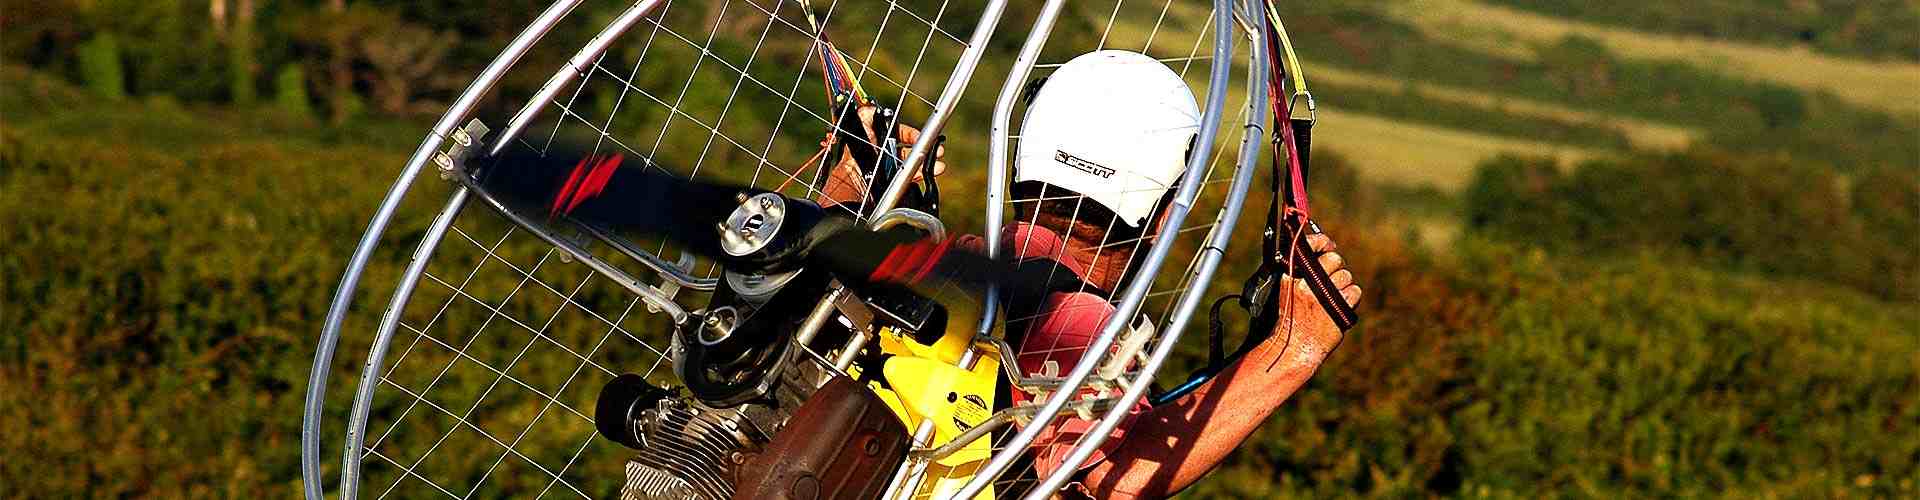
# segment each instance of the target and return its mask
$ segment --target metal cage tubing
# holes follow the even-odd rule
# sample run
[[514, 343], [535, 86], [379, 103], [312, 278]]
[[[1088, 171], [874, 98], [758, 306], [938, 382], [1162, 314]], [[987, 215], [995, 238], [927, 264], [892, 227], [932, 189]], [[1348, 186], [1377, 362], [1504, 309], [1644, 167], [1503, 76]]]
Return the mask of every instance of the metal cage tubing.
[[[1267, 55], [1260, 33], [1249, 33], [1252, 41], [1249, 46], [1248, 102], [1250, 108], [1243, 131], [1239, 163], [1226, 201], [1217, 216], [1206, 246], [1202, 248], [1200, 262], [1189, 274], [1189, 288], [1182, 296], [1170, 323], [1147, 361], [1139, 371], [1145, 375], [1132, 379], [1119, 401], [1133, 401], [1143, 397], [1154, 377], [1176, 345], [1193, 313], [1204, 297], [1232, 236], [1250, 189], [1260, 155], [1268, 109], [1268, 86]], [[1073, 450], [1067, 459], [1036, 488], [1027, 495], [1026, 500], [1045, 499], [1045, 492], [1057, 491], [1107, 438], [1130, 409], [1130, 405], [1116, 405], [1096, 425]], [[1249, 1], [1249, 18], [1257, 19], [1256, 24], [1265, 26], [1264, 0]]]
[[[992, 117], [989, 148], [985, 224], [982, 233], [988, 258], [998, 259], [1001, 254], [1001, 227], [1004, 223], [1004, 203], [1009, 175], [1009, 151], [1011, 114], [1056, 21], [1065, 0], [1048, 0], [1038, 15], [1026, 41], [1017, 56], [997, 99]], [[999, 295], [998, 287], [990, 285], [984, 299], [977, 334], [981, 338], [989, 335], [995, 325]], [[1002, 357], [1012, 356], [1012, 351], [1002, 351]], [[1014, 366], [1004, 359], [1003, 366]]]
[[[952, 111], [956, 107], [988, 46], [990, 40], [1005, 9], [1007, 0], [990, 0], [967, 43], [967, 49], [961, 54], [944, 87], [941, 95], [927, 121], [921, 128], [921, 133], [901, 165], [920, 165], [932, 152], [932, 145], [938, 140]], [[904, 194], [913, 176], [909, 175], [895, 175], [887, 189], [869, 213], [875, 218], [895, 207]]]
[[362, 457], [360, 450], [364, 442], [366, 419], [370, 409], [373, 392], [383, 377], [380, 372], [391, 338], [397, 329], [400, 317], [439, 242], [462, 209], [470, 191], [462, 187], [454, 192], [447, 205], [432, 223], [416, 250], [383, 316], [357, 388], [349, 424], [338, 493], [340, 498], [349, 500], [357, 497]]
[[[641, 0], [624, 12], [593, 38], [561, 68], [555, 72], [529, 102], [510, 121], [502, 137], [517, 137], [532, 120], [536, 118], [557, 95], [563, 89], [575, 79], [590, 72], [594, 63], [613, 43], [636, 23], [647, 15], [659, 4], [661, 0]], [[497, 141], [487, 154], [496, 155], [506, 148], [510, 141]]]
[[[429, 229], [404, 274], [378, 329], [357, 390], [348, 430], [339, 491], [341, 499], [350, 500], [357, 497], [363, 455], [360, 449], [363, 445], [372, 396], [380, 381], [386, 351], [414, 288], [447, 228], [457, 216], [469, 195], [476, 191], [471, 178], [461, 174], [462, 187], [455, 192], [448, 206]], [[659, 0], [642, 0], [631, 7], [576, 53], [539, 93], [516, 113], [515, 122], [519, 126], [511, 127], [495, 139], [494, 153], [517, 137], [538, 110], [549, 104], [556, 94], [552, 89], [563, 87], [595, 60], [621, 35], [659, 4]], [[688, 313], [656, 289], [598, 259], [577, 246], [535, 225], [483, 191], [479, 191], [480, 197], [502, 215], [549, 243], [561, 248], [595, 271], [608, 277], [669, 314], [676, 322], [683, 321]], [[553, 19], [556, 24], [564, 14]], [[548, 19], [544, 16], [535, 24]]]
[[[901, 165], [920, 165], [930, 153], [933, 143], [937, 141], [952, 111], [956, 107], [987, 48], [990, 40], [1004, 12], [1007, 0], [991, 0], [984, 10], [968, 41], [927, 121], [922, 125], [920, 134]], [[877, 226], [886, 214], [898, 204], [911, 179], [912, 175], [895, 175], [880, 199], [875, 202], [868, 214], [871, 224]], [[841, 287], [834, 285], [832, 296], [824, 297], [815, 310], [824, 310], [831, 307], [831, 302], [837, 299]], [[802, 338], [811, 338], [821, 326], [808, 322], [796, 335]]]
[[[306, 412], [303, 424], [303, 475], [308, 500], [320, 500], [324, 496], [319, 467], [319, 426], [323, 415], [325, 387], [340, 329], [370, 254], [420, 171], [456, 126], [489, 93], [507, 71], [581, 1], [557, 0], [515, 39], [464, 92], [419, 147], [370, 224], [346, 272], [329, 313], [310, 378]], [[356, 498], [361, 445], [373, 387], [378, 385], [379, 372], [390, 337], [428, 259], [471, 193], [468, 186], [456, 191], [421, 243], [384, 316], [356, 395], [355, 409], [350, 421], [340, 498]], [[611, 23], [551, 77], [533, 99], [515, 115], [491, 151], [496, 153], [529, 124], [559, 91], [585, 71], [622, 34], [661, 2], [656, 0], [641, 0]], [[908, 162], [923, 158], [963, 92], [1005, 7], [1005, 0], [990, 2], [924, 130], [936, 131], [922, 136], [908, 155]], [[527, 228], [535, 234], [588, 261], [594, 260], [536, 227]], [[593, 268], [631, 289], [642, 284], [629, 276], [597, 267]], [[897, 202], [905, 183], [896, 182], [875, 213]], [[512, 220], [515, 214], [482, 192], [482, 198]], [[685, 312], [669, 300], [661, 305], [684, 316]], [[657, 299], [645, 290], [633, 290], [644, 298]]]
[[[1187, 168], [1173, 203], [1147, 257], [1139, 268], [1140, 272], [1128, 286], [1114, 313], [1114, 317], [1130, 317], [1137, 313], [1151, 289], [1156, 275], [1170, 253], [1181, 228], [1198, 195], [1224, 112], [1228, 81], [1232, 65], [1232, 3], [1228, 0], [1214, 0], [1214, 42], [1207, 102], [1196, 143], [1187, 160]], [[1059, 390], [1053, 393], [1028, 425], [1007, 442], [1002, 452], [995, 455], [955, 497], [972, 499], [1003, 473], [1075, 396], [1098, 365], [1098, 361], [1130, 322], [1109, 322], [1076, 363]], [[1142, 372], [1138, 377], [1151, 378], [1154, 373]]]
[[511, 42], [469, 85], [436, 124], [411, 157], [381, 203], [349, 260], [326, 316], [309, 378], [302, 424], [302, 475], [305, 496], [310, 500], [324, 499], [320, 461], [320, 430], [323, 419], [327, 382], [346, 313], [350, 310], [361, 277], [380, 239], [415, 179], [446, 138], [473, 109], [482, 97], [490, 93], [506, 72], [564, 17], [583, 0], [557, 0]]
[[648, 304], [661, 310], [673, 319], [675, 324], [682, 324], [690, 315], [685, 309], [656, 287], [646, 283], [595, 256], [579, 245], [550, 231], [542, 225], [518, 212], [480, 187], [478, 181], [462, 174], [459, 182], [468, 191], [476, 194], [499, 214], [543, 241], [557, 248], [595, 272], [631, 291]]

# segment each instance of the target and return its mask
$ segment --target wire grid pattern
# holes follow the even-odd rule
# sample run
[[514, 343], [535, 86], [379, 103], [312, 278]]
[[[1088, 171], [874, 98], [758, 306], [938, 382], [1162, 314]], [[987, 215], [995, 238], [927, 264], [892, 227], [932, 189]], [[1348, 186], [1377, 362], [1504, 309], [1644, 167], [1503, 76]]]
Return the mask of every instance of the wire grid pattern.
[[[464, 209], [435, 251], [400, 318], [395, 354], [378, 380], [363, 453], [362, 492], [379, 497], [606, 497], [618, 492], [628, 451], [597, 436], [591, 420], [598, 389], [619, 373], [640, 373], [659, 385], [675, 385], [666, 353], [670, 324], [619, 285], [596, 274], [480, 205]], [[816, 39], [802, 9], [809, 8], [844, 53], [857, 78], [878, 104], [902, 110], [907, 123], [926, 115], [964, 43], [961, 37], [974, 20], [948, 16], [952, 0], [909, 2], [730, 0], [718, 2], [667, 2], [625, 35], [570, 90], [551, 103], [540, 126], [531, 127], [511, 145], [546, 152], [561, 142], [590, 137], [593, 153], [621, 152], [647, 166], [694, 178], [735, 182], [806, 197], [817, 195], [799, 166], [832, 125], [813, 45]], [[703, 305], [706, 294], [682, 291], [681, 304]], [[712, 278], [718, 270], [706, 263], [701, 275]], [[635, 270], [619, 257], [606, 254], [605, 259]], [[669, 246], [653, 244], [656, 255], [668, 255]], [[521, 73], [551, 71], [522, 64]], [[616, 11], [630, 4], [616, 2], [602, 7]]]
[[[1079, 4], [1082, 20], [1100, 28], [1098, 39], [1089, 42], [1062, 35], [1074, 7], [1063, 14], [1036, 68], [1036, 77], [1079, 54], [1101, 49], [1121, 49], [1142, 52], [1162, 61], [1189, 82], [1198, 98], [1206, 96], [1205, 79], [1211, 57], [1212, 10], [1197, 2], [1146, 2], [1118, 0], [1108, 4]], [[1199, 264], [1200, 249], [1217, 224], [1216, 211], [1227, 209], [1223, 205], [1237, 166], [1239, 134], [1222, 133], [1204, 174], [1199, 196], [1184, 226], [1179, 230], [1170, 263], [1154, 277], [1131, 277], [1135, 261], [1100, 263], [1097, 257], [1091, 268], [1118, 264], [1126, 280], [1151, 279], [1155, 281], [1139, 314], [1151, 322], [1158, 332], [1137, 352], [1151, 352], [1164, 336], [1180, 297], [1190, 291], [1192, 270]], [[1048, 444], [1044, 435], [1024, 457], [994, 480], [994, 493], [1001, 498], [1022, 495], [1050, 470], [1038, 469], [1031, 458], [1043, 453], [1042, 446], [1057, 446], [1059, 456], [1082, 440], [1069, 436]], [[1081, 210], [1090, 200], [1080, 194], [1044, 187], [1034, 195], [1009, 197], [1005, 203], [1009, 220], [1017, 224], [1039, 224], [1038, 209], [1022, 217], [1014, 207], [1032, 203], [1070, 203], [1074, 214], [1069, 225], [1079, 222]], [[1029, 343], [1017, 346], [1019, 359], [1078, 359], [1085, 346], [1059, 344], [1057, 339], [1048, 345]], [[1143, 237], [1113, 238], [1115, 223], [1110, 221], [1097, 248], [1103, 251], [1125, 249], [1130, 256], [1146, 253], [1155, 232], [1147, 231]], [[971, 468], [929, 468], [929, 481], [945, 476], [954, 478], [955, 489]], [[1058, 309], [1021, 315], [1009, 310], [1006, 322], [1020, 322], [1048, 314], [1070, 314], [1076, 311]], [[1244, 129], [1247, 107], [1239, 104], [1237, 113], [1228, 113], [1224, 127]], [[1244, 72], [1229, 84], [1238, 99], [1229, 99], [1229, 106], [1244, 102]], [[994, 454], [1009, 452], [1003, 447], [1013, 428], [996, 433], [992, 447]], [[922, 489], [916, 498], [935, 498], [953, 491]], [[1030, 255], [1031, 251], [1019, 242], [1009, 242], [1012, 255]], [[1124, 281], [1115, 286], [1108, 307], [1119, 303], [1118, 291], [1129, 286]], [[1057, 373], [1030, 373], [1026, 375], [1063, 376], [1071, 367], [1059, 365]], [[1054, 424], [1078, 417], [1071, 408], [1057, 417]], [[1244, 40], [1236, 39], [1237, 53], [1244, 53]], [[1103, 292], [1083, 283], [1081, 292]], [[1187, 264], [1176, 272], [1171, 264], [1183, 261]], [[1031, 397], [1028, 404], [1039, 404], [1045, 397]], [[1017, 151], [1018, 135], [1012, 135], [1013, 146]], [[1135, 318], [1113, 318], [1109, 321], [1131, 321]], [[1066, 255], [1056, 254], [1045, 256], [1060, 260]], [[1106, 448], [1121, 444], [1109, 439]], [[1097, 420], [1101, 412], [1090, 413]], [[1231, 148], [1217, 145], [1236, 144]]]

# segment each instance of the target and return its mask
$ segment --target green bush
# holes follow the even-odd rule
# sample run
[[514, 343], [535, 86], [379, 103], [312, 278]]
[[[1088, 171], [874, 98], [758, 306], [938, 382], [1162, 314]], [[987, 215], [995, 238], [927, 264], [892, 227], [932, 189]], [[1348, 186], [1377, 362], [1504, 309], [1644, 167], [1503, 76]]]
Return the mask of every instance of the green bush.
[[309, 118], [313, 116], [310, 97], [307, 91], [306, 75], [301, 65], [296, 64], [290, 64], [283, 67], [275, 78], [275, 106], [283, 112], [296, 117]]
[[1911, 171], [1888, 169], [1853, 178], [1843, 177], [1829, 168], [1771, 156], [1749, 156], [1694, 150], [1586, 163], [1563, 175], [1552, 159], [1498, 158], [1485, 163], [1465, 193], [1467, 225], [1476, 232], [1553, 248], [1622, 253], [1644, 250], [1671, 252], [1678, 256], [1762, 273], [1829, 281], [1891, 298], [1920, 298], [1912, 276], [1920, 272], [1920, 256], [1912, 251], [1915, 200], [1920, 198], [1920, 184]]
[[[424, 130], [420, 125], [379, 126], [332, 136], [272, 117], [187, 111], [128, 100], [107, 104], [8, 67], [0, 75], [9, 122], [0, 131], [0, 239], [0, 362], [0, 420], [21, 425], [0, 439], [0, 448], [18, 451], [14, 460], [0, 461], [0, 480], [10, 494], [47, 497], [138, 496], [221, 497], [279, 497], [294, 494], [298, 478], [299, 406], [316, 327], [351, 245], [337, 238], [364, 230], [369, 200], [378, 199], [404, 150], [366, 137]], [[392, 278], [400, 259], [390, 256], [375, 260], [371, 273]]]
[[89, 89], [102, 96], [110, 98], [120, 98], [125, 96], [125, 76], [122, 69], [121, 53], [115, 37], [110, 34], [100, 34], [79, 47], [77, 54], [83, 80]]

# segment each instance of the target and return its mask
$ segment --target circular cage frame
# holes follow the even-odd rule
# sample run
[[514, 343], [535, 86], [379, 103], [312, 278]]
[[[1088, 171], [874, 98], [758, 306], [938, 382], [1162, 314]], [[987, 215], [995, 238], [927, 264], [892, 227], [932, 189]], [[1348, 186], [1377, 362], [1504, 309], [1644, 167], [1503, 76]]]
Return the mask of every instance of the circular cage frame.
[[[423, 170], [435, 162], [445, 147], [467, 141], [461, 128], [511, 69], [584, 0], [556, 0], [516, 36], [454, 100], [410, 157], [371, 218], [346, 267], [325, 318], [309, 378], [303, 415], [301, 456], [304, 493], [309, 500], [325, 499], [322, 444], [327, 387], [344, 326], [372, 257]], [[1265, 1], [1211, 0], [1212, 47], [1200, 138], [1188, 156], [1188, 167], [1155, 240], [1135, 277], [1119, 288], [1115, 317], [1132, 317], [1141, 309], [1194, 206], [1226, 116], [1235, 39], [1257, 41], [1263, 32], [1254, 28], [1268, 19]], [[1185, 277], [1189, 286], [1174, 299], [1174, 308], [1145, 362], [1124, 384], [1122, 402], [1143, 397], [1205, 294], [1224, 254], [1252, 186], [1266, 134], [1269, 73], [1264, 43], [1248, 43], [1246, 92], [1248, 102], [1235, 169], [1227, 195]], [[498, 207], [498, 201], [458, 185], [418, 241], [383, 313], [359, 379], [349, 419], [337, 492], [342, 499], [356, 498], [369, 406], [380, 377], [386, 351], [427, 264], [455, 219], [475, 196]], [[1006, 221], [1012, 113], [1066, 1], [1048, 0], [1041, 8], [996, 98], [990, 129], [985, 241], [988, 255], [998, 257], [1003, 250], [997, 229]], [[1114, 321], [1101, 331], [1080, 361], [1022, 429], [1007, 442], [995, 444], [993, 455], [956, 497], [973, 498], [1007, 470], [1047, 423], [1059, 417], [1130, 322]], [[989, 0], [947, 82], [904, 163], [917, 164], [927, 155], [970, 81], [1006, 8], [1006, 0]], [[503, 137], [513, 138], [550, 101], [635, 23], [649, 15], [663, 0], [638, 0], [580, 49], [509, 122]], [[1031, 488], [1025, 498], [1043, 498], [1058, 490], [1128, 412], [1126, 405], [1116, 405], [1102, 413], [1095, 430], [1076, 445], [1066, 464]], [[685, 310], [653, 288], [560, 239], [537, 230], [532, 232], [676, 318], [685, 317]], [[870, 213], [875, 220], [899, 201], [909, 182], [905, 175], [897, 177]], [[996, 324], [998, 293], [988, 290], [977, 332], [987, 337]], [[900, 472], [906, 476], [915, 463], [909, 461]]]

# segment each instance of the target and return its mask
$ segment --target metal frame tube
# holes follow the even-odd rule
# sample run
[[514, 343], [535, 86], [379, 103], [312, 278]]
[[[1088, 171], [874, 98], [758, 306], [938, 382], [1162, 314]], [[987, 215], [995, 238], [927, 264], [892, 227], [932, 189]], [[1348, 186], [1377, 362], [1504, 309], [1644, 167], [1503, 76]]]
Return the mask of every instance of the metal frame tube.
[[[980, 21], [970, 36], [967, 48], [957, 62], [930, 117], [921, 128], [921, 133], [902, 164], [910, 167], [921, 164], [930, 152], [931, 146], [942, 132], [946, 122], [963, 94], [983, 55], [1006, 5], [1007, 0], [991, 0], [981, 16]], [[903, 174], [894, 176], [888, 188], [869, 213], [874, 218], [896, 207], [913, 176]]]
[[[1190, 284], [1160, 342], [1141, 369], [1141, 373], [1156, 374], [1176, 345], [1193, 313], [1206, 295], [1208, 288], [1229, 243], [1250, 189], [1260, 156], [1268, 110], [1268, 86], [1267, 55], [1260, 34], [1254, 32], [1249, 54], [1248, 97], [1250, 108], [1241, 143], [1241, 155], [1227, 199], [1218, 215], [1208, 243], [1201, 251], [1200, 262], [1189, 277]], [[1107, 413], [1073, 450], [1063, 463], [1027, 496], [1027, 500], [1038, 500], [1061, 488], [1079, 468], [1104, 442], [1130, 409], [1130, 405], [1119, 405]], [[1119, 401], [1134, 401], [1144, 396], [1153, 381], [1151, 375], [1132, 379]], [[1265, 25], [1264, 1], [1250, 1], [1250, 17]]]
[[462, 93], [418, 147], [381, 203], [349, 260], [326, 316], [309, 377], [302, 424], [302, 472], [304, 491], [308, 500], [323, 500], [324, 494], [321, 477], [320, 454], [321, 442], [320, 429], [323, 421], [327, 381], [346, 314], [350, 309], [361, 278], [374, 250], [414, 180], [446, 138], [517, 61], [562, 18], [580, 4], [582, 0], [557, 0], [514, 39]]
[[676, 324], [683, 322], [690, 316], [684, 307], [675, 302], [665, 293], [652, 285], [648, 284], [595, 256], [575, 243], [552, 233], [536, 222], [517, 212], [481, 188], [474, 178], [462, 175], [459, 179], [465, 190], [473, 193], [503, 216], [542, 240], [556, 247], [594, 271], [633, 292], [649, 304], [660, 309], [674, 320]]
[[[1153, 286], [1154, 279], [1169, 254], [1204, 181], [1206, 163], [1211, 156], [1224, 111], [1232, 60], [1232, 4], [1227, 0], [1214, 0], [1214, 44], [1207, 102], [1196, 143], [1187, 160], [1187, 167], [1172, 205], [1148, 255], [1125, 292], [1113, 315], [1118, 318], [1132, 317], [1138, 311]], [[1005, 450], [994, 456], [958, 494], [957, 498], [972, 498], [981, 492], [1019, 456], [1076, 395], [1121, 331], [1130, 325], [1128, 321], [1110, 321], [1090, 345], [1067, 377], [1062, 389], [1051, 395], [1031, 422], [1005, 444]], [[1142, 371], [1140, 377], [1151, 378], [1154, 373]]]
[[617, 251], [659, 274], [663, 279], [687, 288], [702, 291], [712, 291], [718, 287], [719, 278], [702, 278], [693, 276], [683, 269], [646, 250], [640, 248], [631, 241], [600, 227], [575, 221], [575, 225], [590, 235], [612, 247]]
[[448, 203], [430, 227], [418, 246], [398, 286], [384, 315], [362, 373], [361, 380], [356, 392], [347, 435], [338, 497], [345, 500], [357, 498], [362, 457], [360, 450], [364, 443], [366, 422], [374, 389], [378, 386], [386, 352], [404, 309], [432, 254], [466, 201], [469, 191], [463, 188], [455, 191]]
[[[1001, 254], [1000, 228], [1004, 223], [1004, 205], [1009, 177], [1009, 147], [1011, 114], [1056, 21], [1065, 0], [1048, 0], [1036, 18], [1035, 23], [1013, 65], [997, 99], [990, 127], [990, 147], [989, 152], [985, 227], [982, 232], [989, 258], [999, 258]], [[990, 286], [985, 296], [978, 331], [978, 336], [986, 336], [991, 332], [997, 319], [999, 291], [997, 286]], [[1012, 356], [1008, 351], [1004, 356]]]
[[[979, 23], [970, 36], [967, 47], [956, 64], [929, 119], [921, 128], [921, 133], [902, 165], [919, 165], [926, 157], [931, 146], [941, 133], [952, 110], [957, 104], [986, 49], [989, 41], [1006, 6], [1006, 0], [992, 0], [982, 13]], [[868, 213], [871, 226], [876, 228], [884, 220], [882, 216], [893, 209], [905, 192], [910, 175], [896, 175], [885, 192]], [[818, 331], [819, 325], [807, 324], [797, 333], [797, 337], [811, 338]], [[830, 307], [833, 297], [822, 299], [821, 308]]]
[[[502, 137], [515, 137], [573, 80], [589, 72], [592, 65], [610, 46], [617, 39], [660, 4], [660, 0], [641, 0], [624, 12], [593, 38], [545, 83], [532, 100], [511, 119]], [[511, 143], [507, 141], [498, 141], [489, 151], [489, 155], [497, 154]]]

